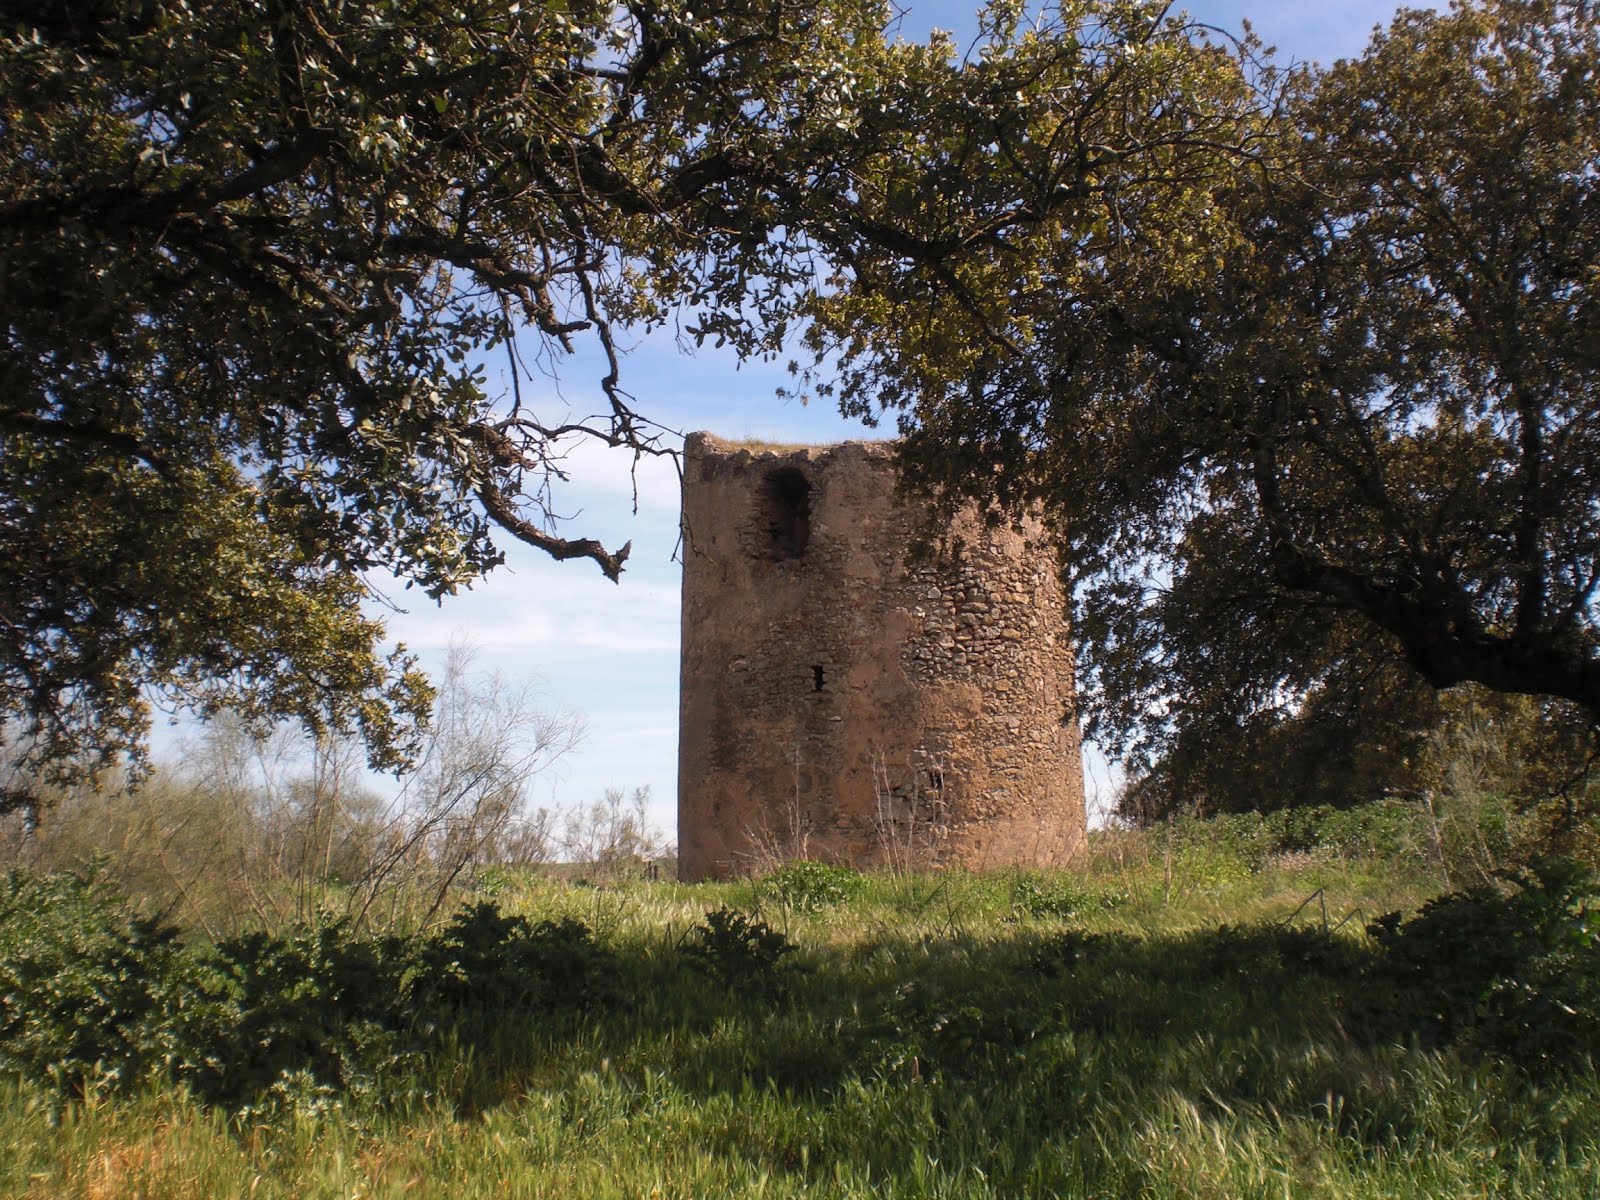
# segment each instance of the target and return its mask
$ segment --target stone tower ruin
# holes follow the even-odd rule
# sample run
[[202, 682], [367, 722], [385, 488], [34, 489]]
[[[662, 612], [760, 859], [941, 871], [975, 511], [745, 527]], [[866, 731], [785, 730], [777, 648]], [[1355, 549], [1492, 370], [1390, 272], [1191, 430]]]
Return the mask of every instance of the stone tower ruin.
[[699, 432], [686, 442], [683, 483], [684, 544], [679, 774], [679, 865], [684, 880], [743, 874], [800, 856], [866, 867], [1048, 865], [1064, 862], [1085, 836], [1085, 807], [1071, 656], [1053, 550], [1042, 527], [986, 523], [974, 508], [961, 512], [927, 554], [908, 560], [908, 549], [927, 533], [925, 515], [896, 497], [891, 445], [882, 442], [777, 450], [726, 443]]

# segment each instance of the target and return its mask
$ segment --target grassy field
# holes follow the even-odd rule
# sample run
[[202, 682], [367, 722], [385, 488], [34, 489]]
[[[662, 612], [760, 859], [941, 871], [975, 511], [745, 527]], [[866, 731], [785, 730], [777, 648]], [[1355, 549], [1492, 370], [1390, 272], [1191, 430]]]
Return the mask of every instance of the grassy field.
[[1260, 856], [1193, 835], [1178, 846], [1155, 835], [1102, 835], [1086, 867], [1075, 873], [860, 877], [800, 870], [764, 883], [698, 885], [628, 882], [599, 886], [500, 873], [482, 885], [502, 912], [583, 922], [598, 957], [579, 963], [595, 986], [574, 1004], [464, 1010], [423, 1049], [385, 1057], [337, 1087], [292, 1071], [239, 1104], [210, 1103], [156, 1072], [66, 1099], [44, 1079], [0, 1081], [0, 1195], [24, 1197], [1468, 1197], [1600, 1196], [1600, 1086], [1584, 1060], [1536, 1070], [1483, 1042], [1392, 1018], [1427, 1008], [1394, 1004], [1365, 923], [1390, 909], [1412, 912], [1445, 883], [1422, 862], [1318, 851]]

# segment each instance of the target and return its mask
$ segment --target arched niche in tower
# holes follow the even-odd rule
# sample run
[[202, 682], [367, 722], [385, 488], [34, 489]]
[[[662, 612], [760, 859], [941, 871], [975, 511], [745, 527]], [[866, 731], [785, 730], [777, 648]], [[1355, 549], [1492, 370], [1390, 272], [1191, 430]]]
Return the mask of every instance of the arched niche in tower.
[[802, 471], [792, 467], [781, 467], [768, 472], [761, 482], [757, 500], [758, 544], [760, 557], [771, 562], [798, 561], [804, 557], [810, 536], [812, 486]]

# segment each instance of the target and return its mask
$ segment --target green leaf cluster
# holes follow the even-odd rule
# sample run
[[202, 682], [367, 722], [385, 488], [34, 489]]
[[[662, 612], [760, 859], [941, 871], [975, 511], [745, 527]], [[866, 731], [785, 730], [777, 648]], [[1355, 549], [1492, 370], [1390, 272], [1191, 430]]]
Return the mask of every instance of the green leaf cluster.
[[783, 994], [784, 980], [780, 970], [786, 957], [797, 950], [786, 935], [770, 926], [759, 917], [725, 906], [707, 913], [703, 921], [689, 929], [679, 944], [680, 951], [687, 960], [717, 983], [736, 993], [776, 998]]
[[817, 913], [844, 903], [860, 892], [865, 881], [860, 873], [844, 866], [811, 860], [797, 860], [785, 864], [761, 880], [760, 891], [773, 897], [779, 905], [794, 912]]
[[1246, 762], [1277, 719], [1308, 709], [1326, 714], [1336, 747], [1363, 693], [1388, 695], [1391, 714], [1431, 689], [1474, 680], [1492, 690], [1552, 696], [1590, 716], [1600, 711], [1600, 524], [1597, 520], [1600, 219], [1600, 18], [1592, 5], [1561, 0], [1466, 0], [1447, 11], [1403, 10], [1360, 57], [1325, 67], [1277, 68], [1251, 38], [1230, 41], [1156, 5], [1062, 3], [1031, 24], [996, 6], [978, 62], [934, 72], [927, 100], [860, 188], [853, 257], [809, 303], [811, 348], [847, 411], [898, 419], [909, 481], [953, 505], [970, 499], [1044, 513], [1060, 532], [1092, 733], [1147, 764], [1188, 742], [1193, 761], [1213, 746]]
[[1595, 914], [1596, 882], [1591, 871], [1569, 861], [1545, 860], [1506, 874], [1499, 886], [1485, 885], [1435, 899], [1407, 922], [1390, 913], [1368, 926], [1383, 955], [1368, 971], [1370, 986], [1354, 994], [1357, 1018], [1392, 1036], [1398, 1029], [1421, 1037], [1429, 1044], [1460, 1042], [1505, 1055], [1533, 1073], [1566, 1066], [1600, 1054], [1600, 927]]
[[327, 919], [277, 935], [257, 933], [225, 940], [210, 948], [184, 945], [171, 925], [133, 912], [115, 890], [93, 873], [39, 876], [13, 870], [0, 890], [0, 1070], [48, 1083], [65, 1097], [127, 1090], [152, 1080], [182, 1083], [206, 1101], [234, 1108], [308, 1098], [334, 1102], [349, 1094], [400, 1103], [427, 1056], [446, 1044], [458, 1049], [510, 1022], [550, 1022], [575, 1013], [603, 1011], [620, 1000], [617, 962], [583, 924], [570, 918], [535, 923], [484, 904], [462, 909], [437, 933], [413, 937], [360, 935], [347, 921]]
[[[63, 774], [142, 749], [152, 703], [220, 706], [365, 737], [376, 767], [403, 766], [431, 697], [426, 683], [364, 610], [388, 575], [440, 599], [496, 567], [505, 535], [562, 558], [588, 558], [616, 580], [629, 551], [555, 531], [562, 458], [587, 437], [635, 455], [666, 451], [665, 431], [639, 415], [619, 381], [618, 333], [691, 314], [692, 333], [757, 349], [768, 331], [760, 317], [808, 264], [777, 235], [778, 193], [795, 194], [811, 171], [846, 180], [856, 81], [889, 58], [880, 5], [853, 0], [801, 6], [744, 0], [650, 4], [306, 0], [284, 3], [106, 0], [89, 5], [13, 4], [0, 23], [0, 194], [0, 560], [0, 715], [14, 722], [29, 762]], [[602, 362], [590, 418], [522, 392], [523, 379], [577, 351], [585, 338]], [[741, 248], [771, 244], [774, 257], [757, 264]], [[508, 395], [489, 383], [503, 361]]]

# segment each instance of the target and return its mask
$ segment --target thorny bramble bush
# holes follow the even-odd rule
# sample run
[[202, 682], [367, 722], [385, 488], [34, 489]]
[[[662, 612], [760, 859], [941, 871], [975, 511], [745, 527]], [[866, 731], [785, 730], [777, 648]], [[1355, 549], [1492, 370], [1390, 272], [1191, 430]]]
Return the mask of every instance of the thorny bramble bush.
[[1354, 992], [1356, 1016], [1378, 1035], [1415, 1035], [1428, 1045], [1464, 1043], [1503, 1055], [1530, 1071], [1541, 1072], [1591, 1059], [1600, 1053], [1600, 915], [1593, 908], [1600, 888], [1591, 870], [1569, 861], [1551, 859], [1501, 873], [1503, 886], [1481, 885], [1429, 901], [1412, 920], [1402, 922], [1398, 913], [1385, 914], [1367, 927], [1382, 951], [1368, 972], [1367, 985]]
[[424, 941], [416, 957], [416, 971], [408, 989], [408, 1007], [420, 1013], [437, 1012], [448, 1018], [470, 1012], [496, 1014], [550, 1012], [611, 1003], [617, 996], [615, 956], [596, 943], [588, 927], [571, 916], [534, 923], [521, 915], [503, 915], [493, 903], [482, 902], [460, 909], [440, 933]]
[[11, 870], [0, 884], [0, 1070], [51, 1081], [62, 1094], [81, 1094], [92, 1086], [128, 1086], [176, 1054], [169, 1015], [182, 1010], [197, 990], [199, 967], [177, 942], [178, 930], [160, 921], [130, 912], [96, 865], [88, 873], [38, 877], [21, 870]]
[[1020, 917], [1064, 919], [1114, 910], [1126, 901], [1126, 894], [1091, 885], [1066, 875], [1045, 876], [1034, 873], [1021, 873], [1014, 879], [1011, 890], [1011, 908], [1014, 915]]

